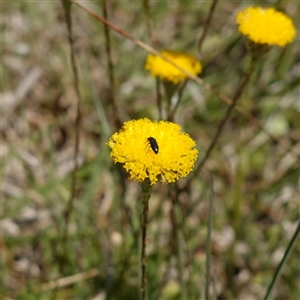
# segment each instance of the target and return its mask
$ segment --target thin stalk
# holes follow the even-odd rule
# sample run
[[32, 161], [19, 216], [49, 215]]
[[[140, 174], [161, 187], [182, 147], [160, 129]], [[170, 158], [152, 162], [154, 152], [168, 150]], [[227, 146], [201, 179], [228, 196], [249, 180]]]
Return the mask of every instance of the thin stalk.
[[72, 29], [71, 7], [72, 3], [68, 0], [61, 0], [62, 2], [68, 33], [68, 39], [70, 47], [70, 55], [71, 63], [73, 74], [73, 83], [76, 95], [77, 101], [76, 106], [75, 133], [74, 158], [74, 170], [72, 174], [71, 181], [71, 190], [70, 197], [67, 204], [65, 215], [65, 225], [63, 229], [61, 247], [62, 245], [62, 252], [60, 257], [59, 264], [60, 272], [63, 273], [64, 266], [66, 261], [66, 257], [68, 237], [68, 230], [70, 219], [73, 209], [76, 192], [77, 180], [78, 161], [79, 145], [79, 132], [81, 121], [81, 111], [80, 109], [81, 99], [79, 87], [79, 78], [77, 66], [75, 56], [75, 47]]
[[299, 219], [298, 225], [293, 236], [292, 237], [284, 254], [282, 259], [279, 264], [272, 279], [267, 291], [266, 296], [265, 294], [264, 300], [272, 299], [271, 298], [271, 296], [275, 286], [279, 279], [282, 272], [284, 266], [294, 247], [299, 237], [300, 233], [300, 221]]
[[220, 136], [224, 129], [231, 116], [231, 114], [242, 94], [244, 90], [244, 89], [250, 80], [252, 74], [254, 69], [254, 64], [252, 60], [250, 63], [248, 72], [244, 75], [244, 77], [233, 98], [231, 103], [228, 107], [225, 115], [219, 124], [216, 132], [204, 157], [198, 166], [195, 171], [195, 174], [199, 173], [202, 168], [210, 156], [210, 155], [216, 146]]
[[208, 300], [210, 299], [209, 291], [210, 281], [210, 272], [211, 252], [211, 242], [212, 222], [212, 213], [214, 194], [214, 179], [212, 176], [211, 181], [211, 192], [209, 202], [208, 219], [207, 226], [207, 230], [206, 249], [206, 273], [205, 292], [205, 299]]
[[201, 52], [201, 48], [203, 44], [203, 42], [208, 32], [209, 27], [211, 23], [213, 14], [215, 10], [218, 0], [213, 0], [212, 4], [211, 5], [210, 10], [207, 17], [202, 34], [200, 38], [199, 37], [198, 46], [198, 56], [200, 56]]
[[148, 178], [144, 180], [145, 181], [141, 184], [142, 192], [142, 214], [141, 218], [142, 236], [141, 262], [141, 288], [142, 300], [146, 300], [147, 298], [147, 287], [146, 266], [146, 242], [147, 228], [149, 209], [149, 201], [151, 194], [151, 184], [149, 178]]

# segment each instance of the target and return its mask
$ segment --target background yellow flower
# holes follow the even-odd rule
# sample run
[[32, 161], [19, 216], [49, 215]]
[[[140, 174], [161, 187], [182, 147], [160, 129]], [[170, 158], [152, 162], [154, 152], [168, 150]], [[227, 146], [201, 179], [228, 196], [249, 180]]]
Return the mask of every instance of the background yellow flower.
[[[124, 163], [124, 167], [130, 174], [130, 179], [135, 179], [142, 183], [148, 176], [152, 184], [155, 184], [161, 175], [162, 182], [174, 182], [180, 177], [184, 177], [188, 175], [194, 167], [194, 163], [198, 155], [198, 151], [195, 147], [195, 142], [190, 138], [188, 134], [181, 132], [181, 128], [178, 124], [162, 121], [151, 121], [147, 118], [143, 119], [135, 120], [125, 122], [120, 131], [113, 134], [107, 144], [112, 149], [111, 156], [116, 164], [116, 162]], [[155, 152], [148, 139], [150, 137], [154, 138], [158, 146], [158, 153]]]
[[295, 28], [291, 19], [283, 13], [279, 12], [272, 8], [265, 9], [261, 7], [249, 7], [242, 11], [237, 14], [236, 19], [238, 26], [239, 31], [245, 35], [251, 40], [256, 43], [263, 44], [284, 46], [288, 43], [292, 42], [296, 34]]
[[[175, 84], [179, 83], [181, 81], [188, 79], [188, 76], [180, 70], [169, 63], [160, 57], [152, 54], [149, 54], [146, 61], [145, 69], [149, 71], [153, 77], [159, 77], [160, 79], [172, 82]], [[202, 67], [199, 61], [193, 56], [186, 53], [166, 50], [160, 52], [163, 56], [174, 62], [176, 64], [194, 75], [201, 73]]]

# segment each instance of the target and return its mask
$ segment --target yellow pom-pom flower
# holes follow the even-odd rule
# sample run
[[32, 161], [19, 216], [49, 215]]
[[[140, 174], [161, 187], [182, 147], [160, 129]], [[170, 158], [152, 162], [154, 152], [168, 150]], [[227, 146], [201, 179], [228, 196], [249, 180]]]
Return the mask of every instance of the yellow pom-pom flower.
[[[156, 55], [149, 54], [146, 61], [145, 69], [149, 71], [153, 77], [158, 77], [162, 80], [168, 81], [177, 84], [181, 81], [188, 79], [188, 76], [180, 70], [162, 58]], [[177, 65], [194, 75], [201, 73], [202, 67], [199, 61], [193, 56], [185, 53], [166, 50], [159, 53]]]
[[284, 46], [289, 43], [292, 42], [296, 34], [296, 30], [294, 25], [291, 19], [283, 13], [279, 12], [272, 8], [265, 9], [261, 7], [250, 7], [240, 12], [236, 16], [236, 23], [238, 24], [238, 28], [241, 33], [245, 35], [251, 40], [256, 43], [261, 44]]
[[117, 132], [112, 135], [107, 144], [112, 150], [110, 155], [115, 163], [119, 162], [124, 164], [124, 168], [130, 173], [130, 179], [135, 179], [139, 182], [143, 182], [146, 178], [150, 179], [152, 185], [156, 183], [159, 178], [164, 183], [175, 182], [178, 178], [187, 176], [192, 170], [198, 155], [198, 151], [195, 147], [195, 141], [190, 138], [188, 134], [181, 132], [181, 127], [177, 124], [171, 122], [161, 121], [154, 121], [144, 118], [145, 119], [133, 120], [124, 123], [123, 127]]

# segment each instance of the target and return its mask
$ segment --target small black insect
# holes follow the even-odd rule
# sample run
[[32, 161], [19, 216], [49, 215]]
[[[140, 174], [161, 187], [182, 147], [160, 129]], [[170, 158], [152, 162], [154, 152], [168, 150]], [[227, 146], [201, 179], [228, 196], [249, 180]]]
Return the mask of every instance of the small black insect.
[[158, 154], [159, 150], [159, 147], [155, 138], [151, 137], [148, 137], [147, 140], [149, 141], [151, 148], [155, 154]]

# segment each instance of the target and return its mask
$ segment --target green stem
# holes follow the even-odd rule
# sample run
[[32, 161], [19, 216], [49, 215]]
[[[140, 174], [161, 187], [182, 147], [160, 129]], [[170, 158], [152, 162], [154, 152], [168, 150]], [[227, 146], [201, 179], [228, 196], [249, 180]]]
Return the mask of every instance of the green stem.
[[208, 32], [208, 30], [210, 26], [212, 19], [212, 17], [214, 13], [218, 0], [213, 0], [212, 4], [211, 5], [209, 13], [206, 20], [202, 34], [198, 42], [198, 54], [200, 57], [201, 50], [203, 43], [204, 40]]
[[143, 181], [141, 185], [142, 191], [142, 215], [141, 219], [142, 233], [142, 241], [141, 262], [141, 288], [142, 300], [146, 300], [147, 298], [147, 288], [146, 267], [146, 245], [147, 225], [148, 221], [149, 205], [149, 201], [151, 194], [151, 183], [149, 179], [150, 178], [148, 178]]
[[219, 124], [216, 132], [215, 135], [212, 140], [208, 149], [205, 154], [205, 155], [197, 169], [197, 173], [199, 173], [205, 163], [208, 159], [211, 153], [214, 149], [218, 142], [219, 138], [231, 116], [231, 114], [242, 94], [242, 93], [250, 80], [253, 70], [253, 62], [251, 62], [250, 65], [249, 70], [245, 75], [243, 79], [232, 100], [232, 102], [228, 107], [226, 112], [223, 118]]
[[284, 266], [295, 245], [298, 238], [300, 234], [300, 221], [299, 221], [295, 232], [289, 243], [287, 248], [284, 254], [282, 259], [279, 264], [276, 270], [271, 282], [269, 286], [265, 298], [264, 296], [264, 300], [270, 299], [271, 295], [276, 284], [280, 276]]

